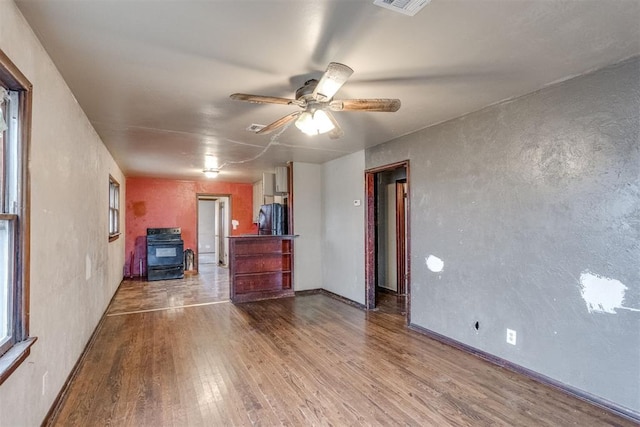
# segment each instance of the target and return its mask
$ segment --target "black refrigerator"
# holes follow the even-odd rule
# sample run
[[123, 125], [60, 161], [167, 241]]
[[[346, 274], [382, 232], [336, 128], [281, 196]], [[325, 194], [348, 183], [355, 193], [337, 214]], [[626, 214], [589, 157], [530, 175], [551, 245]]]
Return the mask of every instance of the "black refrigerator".
[[287, 211], [284, 205], [277, 203], [271, 203], [273, 204], [262, 205], [259, 213], [258, 234], [263, 235], [283, 235], [287, 234]]

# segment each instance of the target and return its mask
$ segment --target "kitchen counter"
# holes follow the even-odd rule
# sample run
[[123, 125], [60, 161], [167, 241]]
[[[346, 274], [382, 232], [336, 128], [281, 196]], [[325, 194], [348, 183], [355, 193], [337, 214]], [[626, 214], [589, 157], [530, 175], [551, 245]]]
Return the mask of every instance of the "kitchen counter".
[[235, 303], [294, 296], [293, 285], [293, 240], [297, 235], [243, 235], [229, 237], [230, 298]]

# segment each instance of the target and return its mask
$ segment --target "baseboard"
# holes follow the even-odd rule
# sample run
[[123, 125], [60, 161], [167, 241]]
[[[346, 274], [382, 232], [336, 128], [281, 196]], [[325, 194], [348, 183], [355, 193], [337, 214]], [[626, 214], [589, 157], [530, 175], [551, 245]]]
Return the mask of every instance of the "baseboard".
[[408, 328], [437, 341], [478, 357], [496, 365], [525, 376], [538, 382], [552, 387], [581, 400], [634, 422], [640, 423], [640, 413], [589, 393], [563, 383], [539, 373], [491, 354], [465, 344], [435, 332], [414, 324], [410, 324]]
[[342, 296], [322, 288], [318, 288], [314, 289], [300, 291], [296, 291], [294, 296], [303, 296], [321, 294], [340, 301], [346, 304], [353, 306], [362, 310], [366, 310], [366, 306], [362, 304]]
[[332, 292], [325, 289], [320, 289], [320, 293], [332, 298], [340, 301], [349, 305], [353, 306], [362, 310], [366, 310], [366, 306], [365, 305], [352, 300], [338, 294]]
[[322, 290], [318, 288], [316, 289], [305, 290], [299, 291], [295, 291], [295, 296], [302, 296], [313, 295], [322, 293]]
[[88, 341], [57, 396], [54, 400], [50, 408], [41, 424], [42, 427], [46, 427], [51, 426], [63, 404], [67, 396], [71, 384], [77, 375], [83, 362], [87, 355], [89, 350], [91, 349], [104, 322], [107, 317], [107, 313], [119, 288], [124, 280], [124, 277], [118, 287], [112, 296], [100, 319]]

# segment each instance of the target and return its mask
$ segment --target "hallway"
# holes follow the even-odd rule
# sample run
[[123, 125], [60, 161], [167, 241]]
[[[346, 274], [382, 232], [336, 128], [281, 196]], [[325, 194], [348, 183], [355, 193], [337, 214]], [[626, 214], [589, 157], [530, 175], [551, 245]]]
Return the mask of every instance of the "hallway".
[[228, 303], [227, 269], [218, 268], [179, 280], [160, 282], [125, 281], [117, 293], [52, 424], [62, 426], [100, 426], [327, 425], [508, 425], [554, 426], [561, 425], [634, 425], [629, 422], [565, 394], [415, 333], [404, 326], [404, 317], [384, 311], [366, 312], [322, 294], [236, 305]]

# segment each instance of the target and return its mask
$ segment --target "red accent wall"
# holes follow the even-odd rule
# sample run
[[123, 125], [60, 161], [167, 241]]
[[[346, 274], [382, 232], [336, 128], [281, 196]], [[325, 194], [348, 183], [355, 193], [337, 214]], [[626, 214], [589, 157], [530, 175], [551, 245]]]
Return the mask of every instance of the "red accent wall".
[[[126, 179], [126, 210], [125, 215], [126, 231], [125, 252], [128, 265], [135, 248], [136, 240], [139, 236], [146, 236], [146, 229], [160, 227], [181, 227], [184, 249], [190, 248], [197, 253], [197, 194], [230, 195], [231, 205], [231, 219], [239, 221], [238, 228], [230, 231], [232, 235], [244, 234], [257, 232], [256, 226], [252, 222], [253, 184], [220, 182], [216, 181], [188, 181], [133, 177]], [[134, 274], [139, 275], [139, 269], [134, 264]]]

